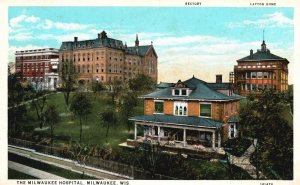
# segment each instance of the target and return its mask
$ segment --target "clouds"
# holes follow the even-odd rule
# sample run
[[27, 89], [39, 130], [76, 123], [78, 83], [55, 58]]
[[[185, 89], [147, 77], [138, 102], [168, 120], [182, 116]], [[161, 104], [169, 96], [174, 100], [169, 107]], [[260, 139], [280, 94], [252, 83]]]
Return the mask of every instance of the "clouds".
[[47, 19], [43, 19], [39, 17], [34, 16], [30, 16], [22, 14], [22, 15], [15, 17], [10, 19], [9, 24], [9, 26], [13, 29], [27, 28], [34, 29], [58, 29], [66, 31], [75, 30], [85, 30], [85, 29], [93, 27], [93, 25], [86, 24], [72, 23], [57, 22]]
[[[161, 21], [156, 21], [155, 30], [147, 28], [147, 22], [143, 23], [139, 22], [134, 19], [126, 21], [112, 21], [112, 17], [106, 18], [92, 19], [92, 17], [84, 19], [75, 19], [81, 21], [67, 21], [71, 17], [64, 17], [65, 22], [58, 18], [59, 16], [50, 18], [51, 16], [44, 18], [39, 14], [28, 15], [23, 13], [9, 20], [10, 61], [14, 61], [13, 55], [15, 50], [42, 48], [46, 45], [50, 47], [59, 48], [62, 42], [67, 41], [72, 41], [73, 37], [77, 36], [79, 40], [84, 40], [95, 39], [98, 33], [105, 30], [110, 38], [114, 38], [126, 42], [128, 46], [133, 46], [137, 32], [139, 36], [140, 45], [149, 45], [152, 41], [159, 58], [158, 69], [159, 81], [166, 81], [173, 82], [179, 79], [183, 80], [189, 78], [193, 75], [207, 81], [215, 81], [215, 74], [223, 74], [224, 81], [228, 81], [228, 73], [233, 70], [233, 66], [236, 65], [236, 60], [249, 55], [249, 49], [255, 50], [260, 48], [261, 41], [257, 40], [255, 29], [259, 28], [274, 27], [284, 29], [272, 29], [268, 36], [273, 40], [267, 39], [267, 45], [271, 52], [275, 54], [288, 59], [293, 67], [293, 32], [284, 39], [282, 39], [278, 36], [284, 32], [289, 31], [293, 28], [293, 20], [281, 12], [275, 11], [273, 13], [254, 14], [239, 14], [242, 20], [239, 23], [236, 17], [228, 19], [233, 22], [231, 22], [213, 27], [216, 23], [212, 21], [200, 21], [195, 25], [190, 25], [188, 21], [181, 23], [179, 28], [171, 26], [160, 25]], [[161, 24], [172, 24], [166, 21]], [[291, 74], [289, 82], [293, 81]], [[218, 18], [222, 21], [222, 16]], [[233, 28], [242, 28], [240, 29], [231, 29]], [[88, 14], [84, 14], [86, 18]], [[166, 30], [163, 28], [171, 28]]]
[[24, 15], [20, 15], [20, 16], [15, 17], [11, 19], [10, 18], [9, 24], [11, 28], [19, 28], [24, 26], [23, 23], [35, 23], [39, 21], [40, 19], [39, 17], [31, 16]]
[[48, 19], [45, 19], [39, 24], [39, 28], [44, 29], [58, 29], [66, 31], [77, 30], [85, 30], [85, 29], [93, 27], [93, 25], [87, 25], [76, 23], [68, 23], [58, 22], [54, 22]]
[[239, 22], [231, 22], [227, 23], [227, 27], [230, 28], [243, 28], [251, 26], [251, 27], [256, 28], [265, 28], [284, 27], [293, 27], [293, 19], [290, 18], [286, 16], [281, 12], [275, 12], [271, 14], [266, 14], [262, 16], [262, 18], [254, 20], [246, 20]]
[[[71, 22], [69, 23], [57, 21], [53, 21], [48, 19], [42, 19], [42, 18], [31, 15], [31, 16], [23, 14], [22, 14], [9, 20], [9, 40], [22, 41], [35, 39], [39, 39], [43, 40], [44, 37], [40, 37], [46, 34], [45, 33], [45, 32], [50, 31], [54, 32], [61, 31], [83, 31], [83, 32], [87, 30], [94, 29], [94, 25], [88, 24], [82, 24]], [[56, 39], [61, 42], [60, 37], [51, 36], [50, 38], [52, 39]]]
[[[251, 49], [255, 50], [260, 49], [261, 41], [249, 42], [244, 42], [239, 40], [235, 40], [224, 37], [202, 36], [185, 36], [187, 37], [178, 38], [181, 42], [176, 43], [179, 45], [170, 45], [166, 47], [159, 45], [154, 45], [159, 57], [158, 74], [159, 81], [164, 81], [173, 82], [179, 79], [184, 80], [190, 78], [193, 74], [201, 79], [211, 82], [215, 81], [215, 74], [222, 74], [224, 82], [229, 80], [229, 72], [233, 70], [234, 65], [237, 65], [236, 60], [249, 55]], [[286, 58], [291, 62], [290, 67], [293, 67], [293, 47], [291, 46], [282, 48], [284, 44], [276, 42], [267, 42], [267, 47], [276, 55]], [[173, 41], [173, 37], [168, 38], [164, 38], [164, 42]], [[289, 82], [293, 82], [292, 68], [291, 70]], [[209, 38], [209, 40], [203, 39], [204, 38]], [[155, 40], [154, 43], [158, 43]]]
[[9, 38], [9, 39], [19, 41], [29, 40], [34, 39], [33, 35], [29, 32], [18, 32], [14, 34], [12, 34]]

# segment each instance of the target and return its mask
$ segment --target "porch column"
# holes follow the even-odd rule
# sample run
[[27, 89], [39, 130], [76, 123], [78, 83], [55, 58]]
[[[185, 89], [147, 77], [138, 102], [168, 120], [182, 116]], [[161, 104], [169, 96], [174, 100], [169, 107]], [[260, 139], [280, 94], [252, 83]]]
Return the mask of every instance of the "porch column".
[[183, 143], [184, 145], [182, 146], [186, 147], [186, 129], [184, 129], [183, 132]]
[[213, 131], [212, 134], [212, 148], [215, 149], [215, 131]]
[[221, 146], [221, 135], [219, 130], [218, 135], [218, 148], [222, 147]]
[[156, 126], [158, 127], [158, 142], [160, 142], [160, 126]]
[[134, 127], [134, 140], [136, 140], [137, 136], [137, 124], [135, 122]]

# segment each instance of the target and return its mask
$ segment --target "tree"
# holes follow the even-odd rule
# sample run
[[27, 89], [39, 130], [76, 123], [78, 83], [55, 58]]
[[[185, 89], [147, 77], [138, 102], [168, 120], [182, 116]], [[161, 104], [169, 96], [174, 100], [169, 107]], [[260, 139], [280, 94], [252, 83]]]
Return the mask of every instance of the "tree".
[[127, 125], [128, 131], [130, 131], [130, 126], [131, 128], [132, 123], [128, 120], [131, 115], [133, 114], [134, 110], [134, 108], [137, 104], [137, 98], [136, 94], [132, 92], [128, 92], [128, 93], [122, 95], [120, 99], [119, 106], [118, 104], [120, 111], [120, 115], [121, 121]]
[[22, 105], [20, 105], [22, 101], [23, 101], [26, 94], [26, 91], [30, 90], [23, 87], [21, 81], [17, 78], [21, 76], [21, 73], [11, 74], [9, 70], [8, 81], [8, 104], [9, 108], [8, 109], [8, 132], [10, 136], [14, 135], [19, 131], [21, 131], [21, 127], [23, 127], [19, 124], [25, 119], [26, 110], [26, 106]]
[[46, 101], [47, 99], [45, 95], [41, 98], [37, 98], [32, 100], [32, 104], [35, 108], [38, 119], [40, 123], [40, 125], [39, 123], [41, 130], [44, 124], [44, 108], [46, 104]]
[[60, 71], [61, 75], [60, 74], [61, 80], [61, 88], [63, 92], [66, 105], [68, 106], [69, 104], [69, 100], [71, 91], [74, 89], [74, 86], [76, 82], [77, 76], [77, 74], [75, 70], [75, 65], [74, 67], [73, 62], [64, 62], [66, 63], [62, 63], [62, 66]]
[[80, 141], [81, 143], [82, 135], [82, 118], [91, 112], [92, 106], [92, 105], [89, 99], [82, 93], [76, 95], [75, 96], [72, 101], [70, 106], [70, 110], [76, 115], [79, 116], [80, 126]]
[[252, 157], [252, 161], [254, 164], [258, 164], [258, 169], [264, 171], [262, 172], [271, 178], [293, 179], [293, 131], [284, 118], [282, 112], [286, 106], [281, 94], [270, 90], [266, 90], [259, 96], [250, 99], [247, 106], [242, 110], [240, 116], [241, 118], [240, 123], [243, 133], [242, 137], [257, 138], [257, 149], [255, 153]]
[[115, 101], [116, 97], [118, 97], [122, 91], [123, 90], [124, 90], [123, 84], [122, 81], [116, 80], [118, 81], [114, 81], [110, 83], [111, 89], [110, 93], [111, 95], [112, 104], [115, 105]]
[[[70, 151], [71, 155], [76, 162], [82, 167], [84, 167], [86, 166], [86, 162], [88, 159], [93, 153], [95, 149], [95, 147], [90, 146], [90, 145], [78, 143], [74, 143], [76, 144], [72, 144], [71, 147]], [[82, 168], [82, 177], [81, 177], [83, 180], [85, 173], [84, 168]]]
[[143, 74], [139, 74], [134, 78], [130, 79], [128, 83], [129, 87], [129, 89], [136, 93], [143, 93], [148, 92], [155, 89], [155, 83], [150, 76]]
[[107, 144], [107, 140], [110, 127], [115, 125], [116, 121], [116, 115], [113, 109], [106, 109], [105, 111], [100, 113], [100, 120], [106, 128], [106, 142]]
[[50, 125], [50, 129], [51, 143], [51, 154], [52, 152], [53, 143], [54, 137], [54, 126], [57, 122], [58, 124], [59, 119], [59, 115], [56, 109], [56, 106], [52, 104], [49, 104], [44, 114], [45, 122], [45, 123]]
[[12, 74], [9, 73], [8, 78], [8, 105], [11, 106], [15, 106], [21, 103], [23, 100], [27, 90], [30, 90], [23, 87], [19, 77], [21, 76], [21, 73], [19, 72], [20, 73]]
[[19, 136], [18, 132], [22, 131], [23, 126], [26, 120], [26, 116], [27, 110], [25, 105], [21, 105], [23, 106], [18, 106], [8, 109], [8, 132], [9, 136]]
[[157, 168], [159, 165], [159, 160], [162, 154], [162, 149], [159, 143], [156, 145], [155, 145], [148, 143], [143, 143], [138, 147], [137, 148], [136, 153], [136, 157], [134, 158], [138, 161], [136, 161], [141, 168], [146, 172], [150, 173], [151, 178], [154, 179], [157, 172]]
[[99, 93], [105, 89], [102, 83], [97, 81], [92, 81], [92, 89], [94, 93], [95, 97], [95, 100], [97, 95], [97, 94], [101, 94]]

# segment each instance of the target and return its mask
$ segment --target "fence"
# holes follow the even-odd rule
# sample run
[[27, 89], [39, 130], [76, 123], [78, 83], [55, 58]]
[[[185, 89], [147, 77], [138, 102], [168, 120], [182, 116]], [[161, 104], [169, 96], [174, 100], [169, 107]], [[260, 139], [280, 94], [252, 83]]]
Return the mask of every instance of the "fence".
[[[103, 169], [109, 171], [127, 176], [131, 177], [135, 179], [151, 179], [149, 178], [164, 180], [162, 179], [171, 180], [178, 180], [175, 178], [171, 177], [158, 174], [157, 174], [153, 177], [149, 174], [142, 170], [135, 167], [134, 166], [116, 162], [114, 161], [104, 160], [98, 157], [96, 157], [90, 156], [85, 162], [87, 166]], [[72, 159], [72, 155], [71, 154], [67, 149], [55, 147], [51, 147], [43, 145], [40, 145], [34, 142], [19, 139], [15, 138], [8, 138], [8, 144], [14, 145], [16, 146], [23, 147], [35, 150], [35, 151], [46, 154], [68, 159]]]

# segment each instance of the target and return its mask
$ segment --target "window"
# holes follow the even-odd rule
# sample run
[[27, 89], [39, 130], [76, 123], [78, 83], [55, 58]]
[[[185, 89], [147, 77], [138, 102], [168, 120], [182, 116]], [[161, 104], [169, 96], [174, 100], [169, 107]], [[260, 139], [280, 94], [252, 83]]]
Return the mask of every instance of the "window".
[[246, 77], [248, 80], [251, 76], [251, 73], [249, 72], [246, 73]]
[[258, 90], [262, 90], [262, 84], [258, 84]]
[[200, 116], [207, 117], [211, 117], [211, 104], [204, 103], [200, 103]]
[[187, 96], [187, 89], [174, 89], [173, 91], [173, 95], [176, 96]]
[[228, 136], [229, 138], [233, 138], [237, 136], [237, 127], [236, 123], [229, 123], [229, 127], [228, 132], [229, 132]]
[[264, 72], [263, 75], [265, 79], [267, 79], [269, 74], [267, 73], [269, 72]]
[[155, 101], [155, 113], [163, 113], [163, 109], [164, 103], [163, 101]]
[[257, 76], [260, 80], [262, 77], [262, 72], [257, 72]]
[[177, 115], [187, 115], [187, 106], [188, 106], [187, 102], [174, 102], [174, 114]]
[[251, 78], [254, 79], [255, 79], [257, 74], [255, 73], [257, 72], [251, 72]]
[[255, 91], [256, 89], [256, 84], [251, 84], [252, 86], [251, 90]]

